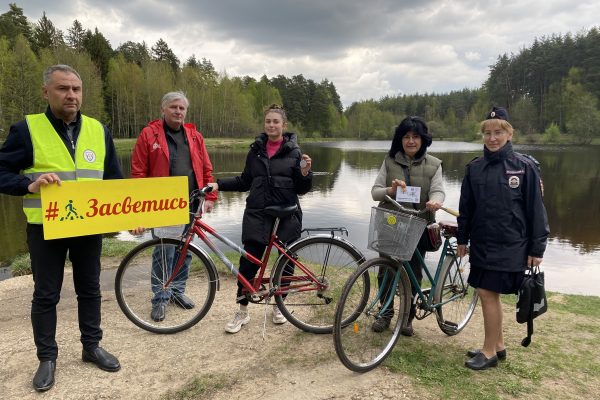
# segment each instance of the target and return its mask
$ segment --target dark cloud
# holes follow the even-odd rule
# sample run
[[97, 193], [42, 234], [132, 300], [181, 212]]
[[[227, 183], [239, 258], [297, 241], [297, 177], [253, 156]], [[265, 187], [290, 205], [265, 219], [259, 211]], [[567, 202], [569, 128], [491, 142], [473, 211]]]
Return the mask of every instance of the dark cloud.
[[262, 0], [169, 0], [69, 0], [29, 0], [26, 5], [20, 5], [31, 22], [36, 22], [45, 10], [49, 18], [65, 33], [76, 18], [88, 29], [98, 28], [115, 47], [126, 40], [143, 41], [150, 47], [162, 37], [183, 61], [193, 54], [210, 59], [218, 70], [238, 75], [267, 76], [301, 74], [317, 81], [326, 78], [334, 82], [345, 105], [359, 99], [376, 98], [389, 94], [424, 92], [441, 92], [477, 87], [485, 80], [489, 66], [502, 54], [518, 53], [521, 49], [530, 45], [536, 37], [579, 32], [596, 24], [600, 9], [598, 0], [523, 0], [519, 1], [481, 0], [450, 1], [446, 0], [317, 0], [286, 1]]
[[[185, 26], [192, 28], [199, 26], [216, 40], [234, 40], [246, 47], [278, 53], [288, 53], [296, 55], [313, 54], [338, 54], [350, 47], [375, 45], [385, 37], [387, 32], [393, 25], [410, 23], [413, 10], [428, 4], [434, 5], [438, 0], [416, 0], [406, 1], [380, 0], [365, 2], [340, 0], [322, 1], [312, 0], [289, 2], [266, 0], [201, 1], [185, 0], [162, 2], [105, 0], [100, 3], [88, 1], [88, 6], [101, 7], [109, 18], [111, 10], [115, 10], [133, 26], [166, 32]], [[35, 0], [25, 11], [30, 15], [40, 14], [50, 4]], [[85, 0], [71, 3], [56, 1], [51, 13], [68, 12], [65, 4], [86, 4]], [[102, 21], [98, 21], [98, 27], [102, 32]]]

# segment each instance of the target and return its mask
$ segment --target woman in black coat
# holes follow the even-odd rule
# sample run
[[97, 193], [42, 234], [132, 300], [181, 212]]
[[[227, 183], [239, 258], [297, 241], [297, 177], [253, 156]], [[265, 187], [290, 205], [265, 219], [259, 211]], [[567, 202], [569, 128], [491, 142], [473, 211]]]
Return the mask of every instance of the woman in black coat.
[[468, 281], [471, 286], [475, 287], [481, 300], [485, 333], [484, 344], [481, 349], [468, 351], [469, 359], [465, 364], [468, 368], [479, 370], [497, 366], [498, 360], [506, 358], [502, 326], [502, 311], [500, 293], [517, 293], [523, 280], [525, 268], [532, 265], [537, 266], [542, 262], [549, 230], [546, 212], [542, 199], [543, 189], [537, 165], [528, 157], [513, 151], [512, 144], [513, 129], [509, 122], [506, 110], [494, 107], [481, 124], [484, 146], [484, 155], [473, 160], [467, 166], [461, 189], [458, 223], [458, 256], [466, 255], [468, 242], [471, 268]]
[[[280, 221], [277, 234], [282, 241], [288, 243], [299, 238], [302, 225], [302, 213], [297, 195], [306, 194], [312, 187], [311, 158], [307, 155], [302, 153], [297, 143], [295, 134], [284, 132], [287, 122], [285, 111], [277, 105], [271, 105], [265, 113], [265, 132], [258, 136], [251, 145], [242, 174], [233, 178], [218, 179], [216, 184], [210, 184], [216, 189], [223, 191], [250, 191], [246, 201], [242, 229], [242, 239], [244, 250], [260, 259], [268, 243], [275, 219], [264, 212], [265, 207], [276, 205], [283, 206], [297, 204], [298, 208], [294, 215]], [[225, 330], [230, 333], [236, 333], [251, 320], [247, 308], [248, 300], [242, 296], [242, 286], [238, 281], [237, 300], [241, 309], [235, 313], [233, 318], [226, 326]], [[250, 283], [258, 271], [258, 266], [241, 257], [239, 271]], [[275, 305], [273, 311], [273, 322], [277, 324], [285, 323], [286, 319]]]

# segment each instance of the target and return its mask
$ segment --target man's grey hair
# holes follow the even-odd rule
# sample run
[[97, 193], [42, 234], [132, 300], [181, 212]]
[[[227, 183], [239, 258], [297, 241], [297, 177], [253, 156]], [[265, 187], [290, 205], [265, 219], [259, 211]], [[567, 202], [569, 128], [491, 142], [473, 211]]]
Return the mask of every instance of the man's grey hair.
[[58, 65], [53, 65], [47, 68], [43, 73], [43, 84], [46, 85], [50, 82], [51, 78], [51, 76], [54, 72], [59, 71], [66, 73], [69, 73], [74, 74], [81, 82], [81, 78], [79, 74], [75, 69], [68, 65], [60, 64], [56, 64]]
[[174, 92], [169, 92], [165, 94], [162, 98], [161, 103], [161, 109], [166, 107], [167, 105], [168, 104], [176, 100], [182, 100], [185, 104], [186, 108], [189, 107], [189, 101], [186, 96], [182, 91], [172, 91]]

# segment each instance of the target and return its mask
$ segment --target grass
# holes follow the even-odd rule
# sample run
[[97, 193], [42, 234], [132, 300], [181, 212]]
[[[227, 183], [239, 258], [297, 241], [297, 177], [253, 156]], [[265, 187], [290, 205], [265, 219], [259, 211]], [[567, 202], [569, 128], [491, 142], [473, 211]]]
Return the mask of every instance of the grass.
[[21, 276], [31, 274], [31, 263], [29, 253], [25, 253], [19, 255], [15, 257], [9, 265], [11, 272], [12, 276]]
[[462, 366], [465, 359], [463, 349], [457, 346], [450, 346], [446, 344], [424, 342], [421, 338], [414, 337], [409, 339], [401, 338], [395, 349], [385, 363], [391, 372], [408, 376], [414, 381], [415, 386], [426, 392], [433, 393], [440, 398], [483, 399], [499, 399], [502, 392], [515, 396], [522, 396], [531, 391], [540, 382], [540, 374], [539, 367], [529, 368], [518, 367], [522, 364], [518, 361], [506, 361], [498, 370], [479, 373], [470, 371]]
[[231, 385], [235, 383], [235, 380], [222, 374], [218, 375], [214, 374], [209, 374], [199, 377], [194, 378], [184, 385], [184, 387], [176, 391], [169, 391], [160, 397], [162, 400], [177, 400], [200, 399], [211, 393]]
[[[215, 148], [236, 148], [247, 149], [250, 144], [254, 140], [251, 138], [205, 138], [205, 144], [208, 149]], [[116, 138], [113, 139], [117, 153], [121, 154], [124, 153], [131, 153], [135, 145], [136, 139], [134, 138], [128, 139]]]
[[[433, 398], [489, 399], [520, 398], [554, 398], [558, 392], [568, 388], [567, 393], [561, 393], [561, 398], [597, 397], [600, 380], [600, 360], [595, 350], [595, 345], [600, 339], [600, 298], [592, 296], [567, 295], [548, 292], [549, 312], [535, 321], [532, 343], [528, 348], [512, 345], [509, 351], [509, 357], [496, 369], [479, 372], [469, 370], [463, 367], [465, 349], [460, 344], [433, 342], [429, 339], [424, 340], [419, 337], [401, 338], [396, 347], [384, 365], [393, 373], [410, 377], [415, 387], [421, 392], [420, 397], [428, 398], [433, 394]], [[510, 341], [518, 343], [520, 337], [525, 336], [526, 325], [517, 325], [511, 320], [505, 322], [505, 333], [517, 335], [516, 340], [511, 337]], [[516, 304], [516, 296], [503, 296], [504, 309], [508, 310]]]
[[104, 257], [123, 257], [136, 246], [140, 243], [137, 242], [119, 240], [115, 238], [104, 238], [101, 256]]
[[136, 141], [136, 139], [120, 139], [117, 138], [113, 139], [117, 153], [129, 153], [132, 151]]
[[[123, 258], [129, 251], [135, 247], [138, 243], [119, 240], [114, 238], [107, 237], [103, 239], [103, 244], [101, 256], [104, 257], [116, 257]], [[17, 276], [28, 275], [32, 273], [31, 268], [31, 263], [29, 253], [24, 253], [17, 256], [10, 262], [9, 266], [11, 269], [12, 276]], [[67, 259], [67, 265], [70, 265], [69, 261]]]
[[[381, 368], [387, 368], [391, 375], [385, 375], [387, 379], [408, 380], [412, 391], [410, 398], [435, 399], [443, 398], [472, 400], [487, 399], [538, 399], [559, 398], [566, 399], [597, 398], [600, 381], [600, 360], [595, 350], [595, 345], [600, 339], [600, 297], [569, 295], [547, 292], [551, 310], [537, 320], [532, 343], [527, 349], [516, 345], [510, 346], [508, 359], [500, 363], [499, 367], [488, 371], [472, 371], [463, 367], [465, 359], [464, 349], [460, 342], [444, 340], [444, 336], [427, 337], [420, 335], [410, 338], [401, 337], [393, 352]], [[319, 337], [298, 331], [288, 343], [284, 343], [270, 354], [265, 354], [265, 362], [273, 356], [292, 370], [323, 363], [335, 362], [333, 354], [316, 351], [308, 352], [289, 351], [300, 342], [308, 346]], [[168, 393], [164, 398], [187, 399], [200, 399], [211, 395], [223, 381], [215, 380], [207, 381], [200, 377], [187, 384], [179, 391]], [[509, 334], [517, 327], [523, 328], [514, 334], [519, 338], [524, 334], [524, 326], [506, 320], [505, 327]], [[504, 307], [507, 311], [514, 306], [516, 296], [507, 296]], [[509, 341], [516, 342], [512, 336]]]

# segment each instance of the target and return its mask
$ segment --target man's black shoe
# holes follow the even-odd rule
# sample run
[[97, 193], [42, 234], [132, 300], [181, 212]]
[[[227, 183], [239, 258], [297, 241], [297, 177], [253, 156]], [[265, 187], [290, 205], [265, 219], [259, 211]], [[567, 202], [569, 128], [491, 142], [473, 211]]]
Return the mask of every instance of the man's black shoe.
[[34, 389], [41, 392], [48, 390], [53, 386], [54, 382], [54, 378], [56, 363], [55, 361], [41, 361], [32, 381]]
[[[499, 360], [505, 360], [507, 356], [506, 348], [502, 350], [496, 352], [496, 354]], [[467, 354], [470, 358], [474, 357], [482, 351], [479, 349], [472, 349], [467, 352]]]
[[465, 362], [465, 366], [471, 369], [476, 370], [484, 370], [493, 367], [497, 367], [498, 361], [498, 357], [495, 355], [488, 359], [483, 353], [479, 352], [476, 356], [470, 359]]
[[166, 305], [162, 303], [157, 304], [152, 306], [151, 317], [155, 322], [159, 322], [165, 320]]
[[112, 372], [118, 371], [121, 367], [119, 362], [117, 358], [109, 353], [105, 350], [100, 347], [98, 347], [91, 351], [87, 351], [84, 349], [82, 353], [82, 360], [85, 362], [91, 362], [97, 365], [101, 369], [105, 371]]
[[174, 304], [184, 309], [191, 309], [195, 307], [194, 303], [189, 297], [182, 293], [182, 294], [173, 295], [171, 299]]

